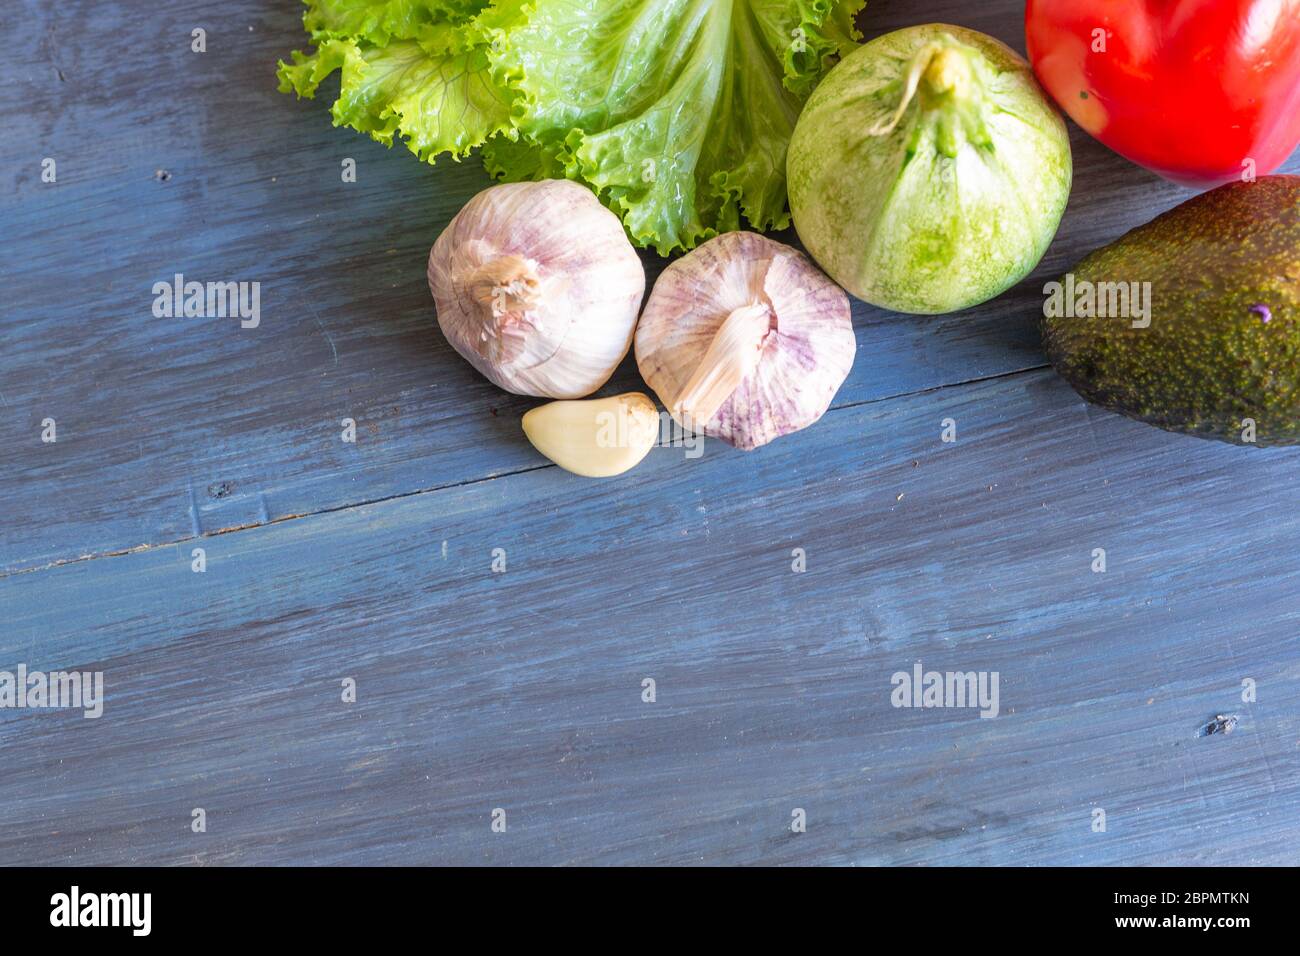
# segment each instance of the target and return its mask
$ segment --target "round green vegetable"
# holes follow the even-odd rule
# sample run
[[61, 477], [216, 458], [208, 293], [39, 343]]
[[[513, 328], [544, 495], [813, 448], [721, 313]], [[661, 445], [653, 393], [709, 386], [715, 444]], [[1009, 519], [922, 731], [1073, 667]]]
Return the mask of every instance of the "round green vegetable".
[[1038, 264], [1054, 236], [1067, 203], [1072, 179], [1072, 160], [1065, 122], [1041, 92], [1027, 63], [1001, 41], [962, 27], [932, 23], [896, 31], [864, 45], [837, 65], [810, 98], [796, 126], [788, 155], [789, 202], [801, 242], [828, 274], [858, 298], [893, 311], [931, 315], [963, 309], [993, 298], [1025, 277]]

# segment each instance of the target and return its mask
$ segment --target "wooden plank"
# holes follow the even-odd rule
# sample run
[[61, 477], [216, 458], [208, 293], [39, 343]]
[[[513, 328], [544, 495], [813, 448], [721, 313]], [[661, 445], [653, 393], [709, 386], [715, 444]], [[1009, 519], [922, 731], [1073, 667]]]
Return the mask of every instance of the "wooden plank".
[[[487, 182], [476, 162], [423, 167], [408, 154], [329, 126], [326, 100], [301, 103], [274, 92], [273, 63], [304, 40], [294, 5], [233, 0], [220, 6], [180, 2], [131, 27], [153, 53], [131, 57], [103, 37], [121, 29], [119, 8], [81, 4], [7, 6], [0, 16], [12, 49], [1, 65], [0, 211], [9, 253], [0, 260], [4, 349], [0, 370], [0, 493], [6, 508], [25, 520], [0, 522], [0, 573], [34, 568], [506, 474], [545, 464], [518, 434], [517, 417], [534, 401], [506, 396], [475, 375], [438, 335], [424, 278], [426, 249], [455, 211]], [[1059, 239], [1034, 278], [995, 303], [948, 318], [899, 317], [856, 304], [859, 360], [835, 403], [841, 407], [1040, 366], [1037, 326], [1043, 279], [1186, 195], [1121, 160], [1076, 131], [1077, 189]], [[179, 272], [193, 279], [261, 282], [261, 327], [242, 330], [234, 320], [155, 319], [152, 285]], [[987, 30], [1022, 48], [1018, 3], [996, 0], [973, 11], [955, 0], [939, 0], [926, 14]], [[872, 35], [915, 21], [918, 13], [900, 0], [873, 0], [865, 25]], [[607, 390], [643, 387], [628, 361]], [[339, 164], [346, 156], [358, 160], [358, 183], [342, 183]], [[190, 29], [208, 29], [207, 53], [190, 52]], [[360, 424], [355, 446], [338, 440], [344, 417]], [[58, 183], [40, 182], [40, 159], [58, 162]], [[44, 419], [57, 421], [58, 443], [39, 441]], [[662, 264], [647, 256], [652, 277]]]
[[[594, 484], [551, 468], [1, 580], [0, 663], [104, 670], [108, 699], [99, 721], [66, 712], [0, 710], [0, 863], [1034, 863], [1293, 863], [1300, 843], [1299, 568], [1283, 559], [1300, 545], [1300, 517], [1290, 505], [1292, 455], [1188, 440], [1089, 409], [1052, 373], [1039, 371], [832, 411], [821, 425], [748, 455], [711, 442], [697, 461], [663, 448], [624, 480]], [[968, 709], [894, 709], [890, 676], [919, 662], [935, 670], [998, 672], [1001, 715], [984, 720]], [[1220, 712], [1241, 717], [1233, 735], [1197, 738], [1197, 729]], [[207, 572], [190, 571], [190, 546], [207, 548]], [[340, 679], [357, 679], [358, 703], [340, 702]], [[192, 808], [206, 808], [208, 833], [189, 832]], [[808, 811], [808, 833], [790, 833], [792, 809]], [[1241, 681], [1257, 682], [1258, 703], [1241, 703]], [[940, 441], [942, 419], [957, 421], [957, 442]], [[806, 549], [807, 571], [792, 572], [791, 549]], [[505, 834], [489, 830], [495, 807], [507, 811]], [[1093, 808], [1107, 811], [1107, 832], [1092, 832]], [[640, 700], [645, 677], [657, 681], [655, 704]], [[493, 548], [506, 550], [506, 572], [492, 573]], [[1106, 573], [1090, 570], [1097, 547], [1107, 550]]]

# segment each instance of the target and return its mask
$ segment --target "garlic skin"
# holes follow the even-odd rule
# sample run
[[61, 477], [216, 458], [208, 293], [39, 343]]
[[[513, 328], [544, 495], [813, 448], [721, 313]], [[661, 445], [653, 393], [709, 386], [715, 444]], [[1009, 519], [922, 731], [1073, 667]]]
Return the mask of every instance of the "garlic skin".
[[456, 215], [432, 247], [428, 262], [428, 280], [442, 331], [455, 350], [494, 384], [515, 394], [564, 399], [584, 397], [602, 387], [628, 352], [645, 290], [645, 271], [617, 216], [602, 206], [590, 189], [564, 179], [496, 185], [478, 194]]
[[640, 373], [679, 424], [688, 429], [718, 438], [747, 451], [812, 424], [822, 416], [851, 369], [856, 349], [848, 296], [799, 251], [754, 233], [733, 231], [714, 238], [668, 267], [657, 281], [635, 334], [635, 350]]

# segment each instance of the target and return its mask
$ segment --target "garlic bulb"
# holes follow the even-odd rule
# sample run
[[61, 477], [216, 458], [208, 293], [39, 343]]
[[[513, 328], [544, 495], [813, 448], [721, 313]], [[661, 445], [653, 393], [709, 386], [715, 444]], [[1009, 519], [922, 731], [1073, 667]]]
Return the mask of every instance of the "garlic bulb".
[[441, 329], [455, 350], [493, 383], [515, 394], [564, 399], [583, 397], [602, 387], [628, 352], [645, 288], [644, 269], [617, 216], [603, 207], [589, 189], [567, 180], [547, 180], [494, 186], [476, 195], [454, 218], [435, 243], [428, 259], [428, 279]]
[[680, 425], [748, 450], [810, 425], [822, 416], [851, 368], [856, 348], [847, 296], [797, 250], [753, 233], [733, 232], [716, 237], [668, 267], [656, 283], [636, 332], [636, 355], [641, 374]]

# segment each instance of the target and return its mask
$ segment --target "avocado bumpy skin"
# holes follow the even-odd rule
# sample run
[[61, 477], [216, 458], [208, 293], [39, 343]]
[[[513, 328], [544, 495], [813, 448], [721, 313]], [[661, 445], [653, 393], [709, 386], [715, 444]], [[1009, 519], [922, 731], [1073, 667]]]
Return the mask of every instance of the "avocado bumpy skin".
[[1300, 176], [1272, 176], [1223, 186], [1192, 199], [1086, 257], [1072, 272], [1076, 289], [1086, 283], [1150, 283], [1150, 327], [1134, 329], [1131, 317], [1043, 317], [1045, 351], [1058, 372], [1088, 401], [1165, 429], [1240, 444], [1249, 444], [1248, 420], [1254, 420], [1254, 445], [1290, 445], [1300, 442]]

